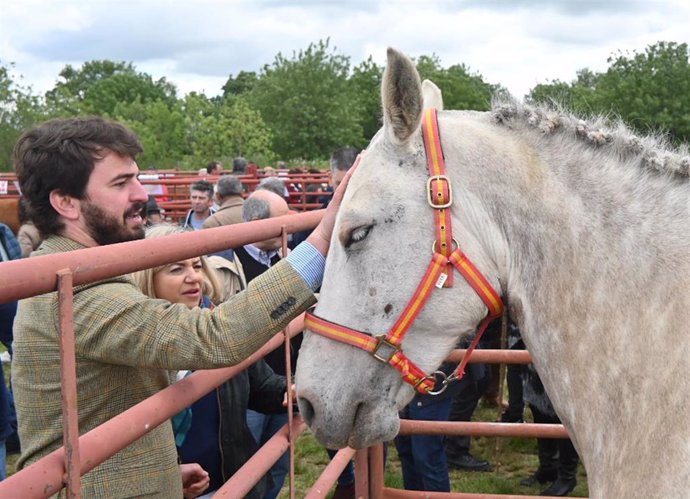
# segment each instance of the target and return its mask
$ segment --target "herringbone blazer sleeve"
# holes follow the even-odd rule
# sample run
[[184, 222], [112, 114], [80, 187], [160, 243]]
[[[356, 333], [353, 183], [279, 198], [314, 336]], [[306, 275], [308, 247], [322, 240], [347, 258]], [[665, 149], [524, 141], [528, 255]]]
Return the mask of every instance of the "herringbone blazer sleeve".
[[213, 310], [197, 308], [190, 311], [186, 306], [148, 298], [142, 294], [128, 276], [115, 281], [95, 285], [88, 289], [78, 289], [74, 296], [75, 310], [75, 328], [79, 333], [77, 351], [79, 355], [89, 359], [109, 363], [179, 370], [213, 368], [237, 364], [260, 347], [291, 320], [315, 301], [312, 291], [288, 262], [282, 262], [251, 283], [244, 292], [236, 294]]

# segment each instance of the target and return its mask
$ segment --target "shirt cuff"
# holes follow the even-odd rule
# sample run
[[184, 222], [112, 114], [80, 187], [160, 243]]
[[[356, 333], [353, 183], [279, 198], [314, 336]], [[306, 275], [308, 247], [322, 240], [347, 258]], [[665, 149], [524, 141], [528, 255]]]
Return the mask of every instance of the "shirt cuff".
[[325, 257], [312, 245], [308, 242], [304, 241], [288, 254], [286, 259], [314, 292], [320, 287], [323, 278], [325, 263]]

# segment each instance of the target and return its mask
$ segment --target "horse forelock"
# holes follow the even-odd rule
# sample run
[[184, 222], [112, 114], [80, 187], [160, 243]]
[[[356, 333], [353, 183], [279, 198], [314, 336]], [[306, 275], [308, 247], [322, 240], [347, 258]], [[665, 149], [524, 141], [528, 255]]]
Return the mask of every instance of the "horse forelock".
[[603, 151], [620, 160], [636, 160], [640, 167], [652, 172], [664, 174], [672, 178], [687, 180], [690, 176], [690, 152], [685, 145], [675, 150], [669, 143], [667, 137], [661, 134], [642, 136], [637, 135], [621, 121], [612, 120], [602, 115], [584, 119], [566, 111], [556, 103], [551, 106], [522, 104], [516, 101], [497, 100], [493, 104], [491, 114], [494, 121], [516, 131], [524, 131], [528, 133], [539, 133], [542, 138], [559, 136], [569, 138], [574, 146], [584, 145]]

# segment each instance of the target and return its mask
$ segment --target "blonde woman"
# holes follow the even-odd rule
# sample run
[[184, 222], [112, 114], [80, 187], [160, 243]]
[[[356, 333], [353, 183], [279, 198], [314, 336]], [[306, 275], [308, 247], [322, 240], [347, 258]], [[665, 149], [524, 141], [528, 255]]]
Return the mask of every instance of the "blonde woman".
[[[189, 408], [173, 418], [173, 425], [178, 452], [182, 463], [199, 463], [210, 475], [210, 485], [208, 490], [215, 491], [241, 467], [254, 453], [258, 447], [246, 424], [246, 412], [248, 407], [264, 413], [280, 413], [285, 411], [284, 400], [286, 386], [285, 377], [275, 374], [263, 359], [226, 382], [196, 402]], [[180, 261], [135, 273], [134, 278], [144, 294], [174, 303], [180, 303], [191, 309], [195, 307], [213, 308], [220, 296], [220, 281], [205, 255]], [[186, 231], [179, 226], [159, 225], [148, 229], [146, 238], [162, 237]], [[270, 478], [267, 474], [246, 497], [254, 499], [261, 499], [270, 485]], [[211, 492], [202, 497], [211, 497]]]

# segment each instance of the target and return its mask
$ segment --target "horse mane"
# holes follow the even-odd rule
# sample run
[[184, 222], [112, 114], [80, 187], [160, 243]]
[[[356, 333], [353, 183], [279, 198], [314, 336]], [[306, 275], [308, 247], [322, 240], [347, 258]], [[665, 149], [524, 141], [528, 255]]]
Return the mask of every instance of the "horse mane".
[[642, 137], [638, 136], [620, 120], [613, 121], [601, 115], [586, 119], [574, 115], [556, 103], [549, 106], [541, 104], [537, 105], [528, 105], [512, 100], [499, 100], [493, 102], [491, 113], [493, 121], [513, 129], [522, 129], [536, 131], [543, 137], [562, 135], [572, 137], [573, 144], [583, 143], [593, 148], [605, 149], [622, 160], [637, 160], [640, 166], [650, 171], [684, 179], [690, 178], [690, 152], [686, 144], [674, 150], [665, 135], [659, 134]]

